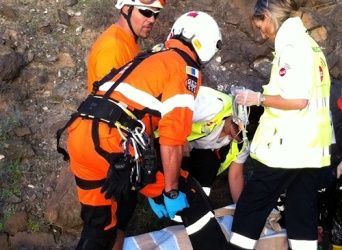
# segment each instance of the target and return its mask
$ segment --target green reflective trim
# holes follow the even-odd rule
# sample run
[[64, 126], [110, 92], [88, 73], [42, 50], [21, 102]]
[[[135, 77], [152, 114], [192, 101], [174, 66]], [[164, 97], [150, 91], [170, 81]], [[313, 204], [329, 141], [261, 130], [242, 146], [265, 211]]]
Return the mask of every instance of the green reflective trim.
[[221, 125], [225, 118], [226, 118], [232, 115], [232, 98], [231, 96], [218, 91], [215, 91], [215, 93], [216, 97], [222, 101], [224, 106], [222, 111], [220, 112], [212, 119], [210, 121], [196, 122], [192, 124], [192, 130], [191, 134], [187, 137], [187, 140], [191, 142], [192, 141], [197, 140], [210, 134], [216, 127]]

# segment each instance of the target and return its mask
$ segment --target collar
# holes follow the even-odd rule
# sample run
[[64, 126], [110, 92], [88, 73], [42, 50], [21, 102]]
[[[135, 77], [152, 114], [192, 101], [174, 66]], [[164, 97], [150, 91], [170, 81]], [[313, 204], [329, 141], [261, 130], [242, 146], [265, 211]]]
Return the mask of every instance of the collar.
[[276, 52], [280, 50], [287, 44], [291, 44], [295, 41], [296, 41], [306, 33], [306, 29], [303, 23], [299, 17], [291, 17], [286, 20], [281, 26], [278, 31], [275, 40], [275, 50]]
[[181, 50], [185, 52], [196, 62], [197, 62], [197, 56], [189, 47], [185, 45], [180, 41], [177, 39], [170, 39], [165, 42], [165, 47], [168, 48], [176, 48]]

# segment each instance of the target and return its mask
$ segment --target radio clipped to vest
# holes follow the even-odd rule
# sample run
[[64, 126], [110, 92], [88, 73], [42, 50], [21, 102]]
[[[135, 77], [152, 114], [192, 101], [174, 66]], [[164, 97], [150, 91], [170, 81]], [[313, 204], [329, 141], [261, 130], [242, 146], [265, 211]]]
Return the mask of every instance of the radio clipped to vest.
[[142, 183], [146, 185], [147, 184], [149, 184], [155, 182], [156, 178], [155, 175], [157, 171], [158, 167], [157, 157], [156, 150], [153, 148], [148, 148], [148, 149], [144, 151], [143, 157], [142, 174]]
[[142, 181], [145, 185], [147, 184], [154, 183], [156, 180], [156, 173], [158, 169], [158, 165], [160, 161], [159, 161], [157, 153], [154, 145], [155, 141], [154, 130], [152, 121], [152, 117], [153, 116], [149, 115], [150, 126], [151, 130], [150, 140], [149, 147], [146, 148], [143, 155], [142, 179]]
[[149, 148], [144, 150], [138, 160], [134, 161], [135, 162], [133, 165], [131, 172], [130, 181], [132, 186], [132, 190], [139, 190], [145, 186], [145, 185], [153, 183], [156, 181], [156, 176], [155, 176], [158, 169], [157, 160], [157, 155], [155, 150], [151, 148]]

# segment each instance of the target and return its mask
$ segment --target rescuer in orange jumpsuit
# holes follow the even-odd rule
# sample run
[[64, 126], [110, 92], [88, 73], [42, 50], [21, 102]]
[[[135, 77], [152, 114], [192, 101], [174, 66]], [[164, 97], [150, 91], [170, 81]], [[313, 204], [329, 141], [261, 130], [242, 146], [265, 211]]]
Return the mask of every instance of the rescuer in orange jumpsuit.
[[[67, 144], [70, 155], [70, 167], [76, 178], [78, 195], [82, 206], [81, 215], [84, 225], [77, 249], [111, 249], [115, 240], [118, 223], [117, 204], [130, 194], [130, 190], [137, 190], [149, 197], [162, 197], [162, 204], [156, 204], [161, 207], [163, 212], [172, 218], [179, 212], [195, 249], [201, 249], [200, 245], [209, 245], [203, 236], [197, 232], [206, 226], [214, 237], [210, 245], [217, 244], [215, 249], [224, 249], [227, 244], [218, 224], [213, 215], [202, 201], [203, 195], [196, 181], [181, 173], [180, 167], [183, 155], [183, 148], [190, 133], [196, 93], [201, 83], [201, 67], [207, 63], [221, 47], [221, 34], [217, 24], [213, 18], [203, 12], [191, 11], [177, 19], [164, 45], [159, 51], [140, 54], [130, 63], [112, 72], [93, 84], [93, 91], [80, 106], [65, 127], [69, 127]], [[159, 130], [160, 151], [158, 155], [154, 147], [152, 131]], [[196, 208], [197, 214], [189, 211], [189, 205]], [[201, 218], [200, 223], [191, 224]], [[158, 164], [162, 172], [158, 172]], [[160, 154], [160, 166], [158, 159]]]
[[[117, 21], [108, 28], [100, 35], [92, 46], [91, 50], [88, 56], [87, 83], [87, 88], [90, 93], [92, 91], [93, 83], [100, 80], [111, 71], [119, 68], [133, 59], [141, 50], [138, 43], [139, 39], [144, 39], [149, 37], [150, 33], [153, 28], [159, 13], [165, 5], [166, 0], [139, 0], [135, 1], [129, 0], [117, 0], [116, 8], [120, 10], [120, 15]], [[136, 191], [132, 191], [128, 198], [119, 202], [120, 205], [117, 212], [118, 216], [118, 227], [116, 241], [114, 249], [117, 250], [122, 249], [125, 234], [124, 233], [126, 227], [135, 209], [137, 201]]]

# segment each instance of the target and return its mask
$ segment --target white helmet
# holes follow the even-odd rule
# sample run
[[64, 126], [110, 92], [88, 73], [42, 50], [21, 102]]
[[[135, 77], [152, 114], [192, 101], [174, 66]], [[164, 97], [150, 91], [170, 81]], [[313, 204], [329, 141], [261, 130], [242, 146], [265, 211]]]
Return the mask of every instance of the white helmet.
[[165, 4], [166, 0], [117, 0], [117, 2], [115, 6], [118, 9], [120, 9], [125, 5], [142, 6], [159, 8], [163, 8]]
[[179, 36], [179, 37], [187, 42], [191, 43], [197, 54], [199, 58], [201, 65], [209, 62], [216, 53], [222, 46], [222, 36], [217, 23], [211, 16], [203, 12], [199, 11], [191, 11], [184, 14], [177, 19], [172, 28], [168, 37], [169, 39], [175, 36]]

